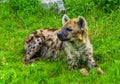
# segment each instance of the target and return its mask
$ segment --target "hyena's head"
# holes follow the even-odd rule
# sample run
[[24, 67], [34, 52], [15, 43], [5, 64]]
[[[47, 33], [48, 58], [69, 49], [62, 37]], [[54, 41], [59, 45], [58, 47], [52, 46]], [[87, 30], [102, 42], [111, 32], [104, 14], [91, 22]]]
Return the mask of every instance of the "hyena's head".
[[69, 19], [69, 17], [65, 14], [62, 19], [62, 23], [63, 25], [62, 30], [57, 33], [58, 38], [62, 41], [73, 41], [77, 39], [81, 40], [79, 41], [84, 41], [85, 42], [87, 40], [88, 36], [87, 25], [86, 21], [84, 17], [80, 16], [77, 18]]

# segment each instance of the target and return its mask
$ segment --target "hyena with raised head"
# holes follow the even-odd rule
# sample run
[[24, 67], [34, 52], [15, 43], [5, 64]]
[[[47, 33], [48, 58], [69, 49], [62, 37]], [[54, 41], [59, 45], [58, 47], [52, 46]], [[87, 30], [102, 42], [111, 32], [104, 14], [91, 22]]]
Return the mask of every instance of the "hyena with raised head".
[[[88, 36], [88, 32], [87, 23], [84, 17], [79, 16], [78, 18], [69, 19], [69, 17], [65, 14], [62, 19], [62, 21], [63, 27], [60, 29], [51, 29], [37, 30], [28, 36], [28, 37], [25, 42], [25, 48], [26, 54], [24, 58], [24, 63], [25, 65], [29, 63], [33, 62], [40, 57], [42, 57], [46, 59], [53, 57], [56, 60], [59, 55], [62, 51], [63, 50], [67, 56], [67, 59], [68, 67], [74, 69], [78, 69], [79, 67], [79, 60], [83, 60], [82, 61], [87, 64], [87, 66], [91, 69], [95, 67], [97, 68], [97, 70], [100, 74], [104, 74], [104, 73], [101, 68], [97, 65], [93, 57], [93, 49]], [[82, 75], [86, 75], [88, 74], [86, 69], [82, 68], [79, 70], [84, 74]]]

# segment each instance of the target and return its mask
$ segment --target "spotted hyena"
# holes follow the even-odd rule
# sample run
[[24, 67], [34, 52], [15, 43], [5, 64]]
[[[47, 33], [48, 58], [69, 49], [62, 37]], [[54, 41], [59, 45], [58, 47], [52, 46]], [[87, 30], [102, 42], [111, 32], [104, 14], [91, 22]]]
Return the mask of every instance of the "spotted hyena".
[[[33, 33], [29, 35], [25, 42], [25, 49], [26, 53], [24, 58], [24, 62], [25, 66], [26, 64], [34, 62], [36, 60], [41, 57], [47, 59], [51, 58], [52, 57], [55, 61], [63, 50], [64, 51], [66, 55], [63, 56], [66, 56], [67, 60], [68, 67], [72, 69], [76, 69], [80, 68], [79, 63], [80, 59], [81, 60], [88, 65], [87, 66], [91, 69], [95, 67], [96, 67], [98, 72], [102, 74], [104, 73], [101, 68], [97, 65], [93, 57], [93, 51], [92, 44], [90, 42], [88, 35], [88, 30], [87, 23], [84, 17], [80, 16], [77, 18], [69, 19], [69, 17], [65, 14], [62, 19], [62, 21], [63, 27], [58, 29], [51, 29], [37, 30], [33, 32]], [[80, 70], [85, 76], [87, 73], [86, 69], [82, 68]]]

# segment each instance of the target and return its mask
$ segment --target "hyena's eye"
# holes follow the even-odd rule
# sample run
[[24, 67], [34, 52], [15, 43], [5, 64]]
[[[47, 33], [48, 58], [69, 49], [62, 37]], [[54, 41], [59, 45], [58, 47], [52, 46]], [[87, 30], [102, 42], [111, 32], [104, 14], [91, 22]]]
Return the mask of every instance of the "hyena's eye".
[[68, 28], [70, 27], [66, 28], [67, 31], [72, 31], [72, 28]]

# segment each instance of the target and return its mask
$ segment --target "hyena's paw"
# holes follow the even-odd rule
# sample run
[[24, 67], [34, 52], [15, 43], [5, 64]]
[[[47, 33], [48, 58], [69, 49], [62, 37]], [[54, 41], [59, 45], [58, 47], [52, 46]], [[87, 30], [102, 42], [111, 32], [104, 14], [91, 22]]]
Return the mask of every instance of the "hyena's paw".
[[95, 68], [97, 69], [98, 74], [105, 75], [104, 71], [99, 67]]
[[83, 68], [81, 68], [80, 71], [81, 72], [83, 76], [88, 76], [88, 72], [87, 69]]

